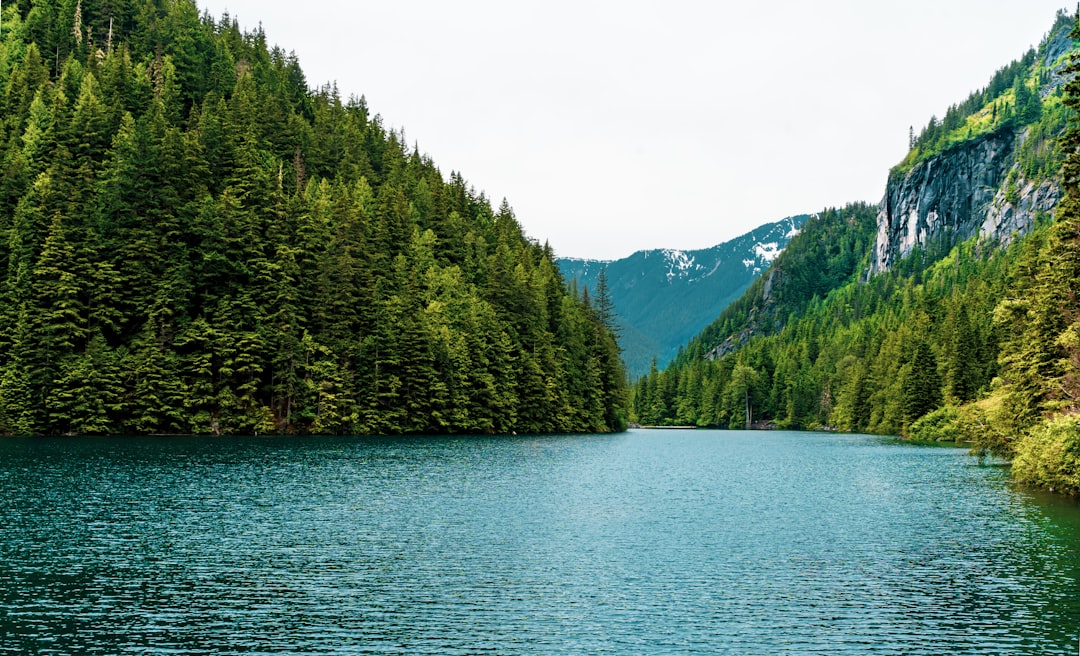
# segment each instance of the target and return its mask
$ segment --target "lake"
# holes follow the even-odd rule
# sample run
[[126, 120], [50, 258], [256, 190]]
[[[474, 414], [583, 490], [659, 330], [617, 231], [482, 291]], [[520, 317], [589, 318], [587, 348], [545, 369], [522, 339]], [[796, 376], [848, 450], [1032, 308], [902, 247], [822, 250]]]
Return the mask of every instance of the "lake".
[[1076, 654], [1080, 621], [1080, 510], [1075, 503], [1011, 488], [1004, 466], [980, 463], [960, 449], [907, 445], [876, 437], [810, 433], [635, 430], [622, 435], [477, 438], [0, 438], [0, 654], [927, 654]]

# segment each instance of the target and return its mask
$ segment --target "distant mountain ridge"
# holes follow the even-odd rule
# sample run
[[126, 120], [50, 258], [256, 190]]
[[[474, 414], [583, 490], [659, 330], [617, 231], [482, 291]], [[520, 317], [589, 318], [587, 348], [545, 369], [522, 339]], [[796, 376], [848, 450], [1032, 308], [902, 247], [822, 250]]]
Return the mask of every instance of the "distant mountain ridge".
[[740, 296], [771, 263], [808, 220], [810, 215], [798, 215], [763, 225], [741, 236], [710, 248], [697, 250], [657, 249], [637, 252], [620, 260], [600, 260], [560, 258], [557, 263], [564, 277], [593, 293], [601, 270], [606, 270], [607, 282], [622, 333], [621, 343], [629, 372], [633, 378], [647, 372], [654, 357], [661, 367], [676, 355], [680, 346], [699, 333], [729, 304]]

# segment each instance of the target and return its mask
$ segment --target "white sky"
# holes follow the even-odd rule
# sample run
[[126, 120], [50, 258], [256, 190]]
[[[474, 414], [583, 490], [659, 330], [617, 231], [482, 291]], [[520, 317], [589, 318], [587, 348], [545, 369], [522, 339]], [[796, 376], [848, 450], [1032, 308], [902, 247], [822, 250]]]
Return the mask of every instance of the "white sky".
[[879, 202], [888, 172], [906, 153], [909, 125], [919, 131], [928, 121], [988, 82], [994, 72], [1037, 44], [1052, 24], [1061, 0], [821, 0], [721, 1], [663, 0], [386, 0], [363, 2], [252, 0], [199, 0], [200, 7], [218, 18], [226, 9], [248, 30], [262, 23], [269, 42], [296, 53], [312, 87], [336, 80], [342, 96], [365, 95], [371, 109], [432, 157], [445, 176], [455, 169], [496, 204], [505, 196], [530, 236], [551, 243], [559, 256], [614, 259], [648, 248], [705, 249], [769, 221], [860, 200]]

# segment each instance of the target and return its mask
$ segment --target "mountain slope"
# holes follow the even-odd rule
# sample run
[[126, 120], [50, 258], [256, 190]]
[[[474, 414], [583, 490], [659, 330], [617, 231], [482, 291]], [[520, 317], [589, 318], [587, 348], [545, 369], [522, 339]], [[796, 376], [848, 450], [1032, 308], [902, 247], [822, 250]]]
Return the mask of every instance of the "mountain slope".
[[[866, 216], [871, 207], [856, 203], [839, 211], [827, 210], [810, 223], [764, 276], [699, 335], [694, 345], [714, 357], [730, 354], [753, 337], [776, 333], [790, 317], [799, 317], [814, 296], [824, 299], [830, 292], [860, 278], [867, 280], [898, 267], [902, 278], [925, 269], [965, 240], [976, 239], [983, 253], [1008, 245], [1048, 218], [1061, 195], [1057, 173], [1063, 157], [1054, 139], [1064, 130], [1063, 69], [1073, 46], [1068, 18], [1061, 13], [1039, 48], [998, 71], [988, 85], [948, 111], [944, 120], [931, 119], [902, 163], [889, 172], [886, 192], [873, 217]], [[1026, 96], [1035, 106], [1019, 112], [1015, 105], [1019, 88], [1039, 91]]]
[[664, 250], [640, 251], [626, 258], [614, 261], [559, 259], [558, 264], [563, 275], [582, 289], [596, 290], [600, 272], [605, 271], [608, 288], [622, 334], [620, 341], [629, 373], [634, 377], [645, 374], [654, 358], [663, 365], [676, 355], [679, 347], [684, 344], [745, 290], [771, 263], [799, 231], [809, 217], [800, 215], [764, 225], [746, 234], [711, 248], [692, 251]]
[[1011, 459], [1016, 480], [1080, 495], [1080, 490], [1080, 310], [1076, 287], [1080, 266], [1080, 80], [1066, 81], [1080, 69], [1072, 21], [1062, 13], [1040, 47], [998, 72], [989, 85], [949, 111], [944, 122], [932, 120], [903, 163], [890, 172], [886, 194], [876, 213], [876, 235], [865, 248], [850, 251], [864, 273], [814, 291], [801, 281], [780, 299], [767, 283], [785, 275], [785, 259], [811, 261], [814, 231], [839, 230], [853, 208], [822, 217], [832, 226], [809, 223], [767, 275], [686, 348], [673, 365], [639, 380], [632, 393], [632, 419], [642, 422], [746, 427], [751, 421], [793, 427], [821, 427], [971, 442], [977, 450]]
[[945, 252], [952, 246], [973, 237], [1003, 245], [1028, 232], [1040, 216], [1049, 215], [1062, 195], [1056, 178], [1064, 156], [1054, 139], [1063, 132], [1068, 113], [1062, 94], [1069, 54], [1074, 46], [1069, 19], [1061, 14], [1038, 49], [1032, 49], [1020, 59], [1001, 69], [984, 90], [974, 93], [963, 103], [951, 107], [941, 122], [933, 118], [903, 162], [891, 171], [878, 216], [879, 230], [870, 266], [870, 274], [883, 272], [918, 248]]
[[263, 30], [242, 34], [235, 21], [202, 16], [191, 0], [135, 4], [37, 0], [3, 5], [0, 70], [4, 83], [0, 126], [0, 433], [396, 433], [609, 431], [625, 427], [625, 375], [606, 316], [565, 287], [549, 249], [525, 237], [508, 204], [496, 210], [455, 172], [446, 179], [431, 160], [407, 148], [359, 98], [342, 101], [335, 88], [309, 89], [296, 58], [268, 44]]

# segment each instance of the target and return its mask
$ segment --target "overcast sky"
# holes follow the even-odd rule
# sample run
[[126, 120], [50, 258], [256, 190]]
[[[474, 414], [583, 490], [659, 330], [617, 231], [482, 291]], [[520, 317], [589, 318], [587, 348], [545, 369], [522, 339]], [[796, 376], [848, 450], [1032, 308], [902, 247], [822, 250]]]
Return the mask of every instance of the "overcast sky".
[[887, 170], [906, 154], [909, 125], [919, 131], [928, 121], [988, 82], [993, 73], [1038, 43], [1052, 24], [1061, 0], [907, 0], [903, 2], [840, 0], [748, 2], [669, 0], [388, 0], [365, 2], [248, 0], [198, 0], [216, 18], [227, 10], [248, 30], [261, 23], [271, 43], [296, 52], [311, 87], [335, 80], [343, 97], [362, 94], [387, 127], [404, 128], [409, 141], [431, 156], [446, 177], [455, 169], [497, 204], [506, 197], [530, 236], [551, 243], [560, 256], [614, 259], [648, 248], [704, 249], [769, 221], [860, 200], [878, 203], [884, 192]]

